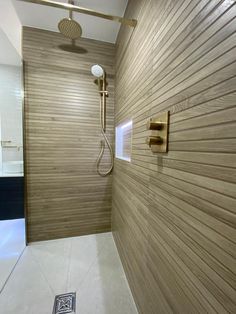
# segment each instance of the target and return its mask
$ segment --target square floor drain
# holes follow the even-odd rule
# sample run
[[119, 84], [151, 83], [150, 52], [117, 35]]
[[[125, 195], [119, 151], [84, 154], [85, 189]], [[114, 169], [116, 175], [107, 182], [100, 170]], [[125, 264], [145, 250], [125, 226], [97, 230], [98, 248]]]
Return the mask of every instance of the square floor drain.
[[75, 313], [76, 301], [76, 293], [66, 293], [68, 294], [57, 295], [55, 298], [53, 312], [52, 314], [60, 314]]

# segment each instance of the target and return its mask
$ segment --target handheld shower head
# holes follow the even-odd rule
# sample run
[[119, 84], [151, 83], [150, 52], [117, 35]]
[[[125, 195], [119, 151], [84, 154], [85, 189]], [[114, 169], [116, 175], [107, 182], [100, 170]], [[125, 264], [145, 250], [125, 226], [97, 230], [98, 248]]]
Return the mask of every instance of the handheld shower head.
[[[100, 176], [104, 177], [111, 173], [113, 168], [113, 152], [112, 147], [109, 141], [105, 132], [106, 132], [106, 99], [108, 96], [108, 92], [106, 89], [107, 84], [106, 81], [106, 73], [102, 66], [96, 64], [91, 67], [91, 73], [97, 78], [95, 82], [98, 86], [100, 97], [100, 122], [101, 132], [105, 140], [101, 140], [101, 148], [97, 161], [97, 171]], [[100, 172], [100, 165], [102, 158], [104, 154], [106, 143], [110, 152], [111, 160], [111, 165], [108, 171], [104, 172]]]
[[105, 75], [103, 74], [105, 73], [103, 68], [101, 66], [97, 64], [93, 65], [91, 68], [91, 72], [95, 77], [100, 78]]

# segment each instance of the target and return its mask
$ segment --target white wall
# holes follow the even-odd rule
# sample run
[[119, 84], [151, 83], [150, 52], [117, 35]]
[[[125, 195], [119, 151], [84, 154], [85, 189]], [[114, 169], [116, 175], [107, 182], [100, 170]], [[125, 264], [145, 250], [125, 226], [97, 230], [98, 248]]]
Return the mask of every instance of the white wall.
[[2, 141], [1, 132], [1, 114], [0, 116], [0, 175], [2, 175], [2, 150], [1, 139]]
[[21, 67], [22, 45], [22, 26], [14, 7], [12, 0], [0, 0], [0, 122], [1, 132], [0, 141], [11, 141], [10, 145], [18, 146], [21, 148], [8, 148], [0, 147], [0, 174], [4, 161], [18, 161], [23, 159], [22, 146], [22, 83], [21, 73], [22, 69]]
[[0, 0], [0, 27], [7, 36], [12, 44], [19, 54], [20, 55], [22, 55], [22, 26], [14, 7], [11, 0]]
[[2, 147], [2, 162], [9, 161], [16, 161], [23, 160], [22, 139], [23, 139], [22, 132], [22, 70], [21, 66], [16, 66], [4, 65], [0, 64], [0, 99], [1, 139], [3, 141], [12, 141], [8, 145], [18, 146], [20, 149], [14, 148], [6, 148]]

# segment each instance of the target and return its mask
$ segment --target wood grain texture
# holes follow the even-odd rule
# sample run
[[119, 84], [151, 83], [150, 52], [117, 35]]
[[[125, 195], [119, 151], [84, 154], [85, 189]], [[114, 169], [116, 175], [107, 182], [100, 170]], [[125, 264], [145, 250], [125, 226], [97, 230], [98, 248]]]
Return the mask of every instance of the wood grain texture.
[[[23, 52], [25, 64], [25, 141], [28, 225], [28, 240], [33, 241], [72, 236], [109, 231], [111, 227], [111, 193], [112, 175], [102, 179], [96, 172], [96, 160], [99, 153], [101, 136], [99, 121], [99, 93], [90, 69], [93, 64], [100, 64], [107, 70], [107, 76], [109, 96], [107, 100], [107, 131], [108, 137], [113, 144], [114, 124], [114, 45], [86, 39], [79, 40], [77, 44], [80, 48], [79, 53], [64, 51], [58, 46], [69, 45], [70, 41], [57, 33], [24, 27], [23, 36]], [[103, 171], [109, 167], [110, 159], [107, 149], [101, 165]]]
[[[122, 27], [118, 36], [116, 58], [115, 125], [129, 119], [133, 120], [131, 163], [116, 159], [113, 180], [112, 228], [115, 239], [139, 312], [145, 314], [182, 313], [236, 313], [236, 139], [236, 8], [235, 1], [182, 0], [178, 1], [146, 0], [130, 0], [126, 12], [127, 18], [137, 18], [138, 24], [135, 30]], [[153, 154], [144, 141], [150, 132], [146, 130], [146, 119], [166, 110], [170, 110], [170, 119], [169, 150], [168, 154]]]

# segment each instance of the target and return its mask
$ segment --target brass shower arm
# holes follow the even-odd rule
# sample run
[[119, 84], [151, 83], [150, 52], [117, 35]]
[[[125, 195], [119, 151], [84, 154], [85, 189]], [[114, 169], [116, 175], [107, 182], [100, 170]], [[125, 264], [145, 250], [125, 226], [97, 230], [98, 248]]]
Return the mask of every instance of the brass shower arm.
[[50, 0], [17, 0], [42, 5], [58, 8], [80, 13], [89, 15], [109, 20], [118, 22], [122, 24], [134, 27], [137, 25], [137, 20], [133, 19], [128, 19], [117, 16], [110, 15], [99, 12], [94, 11], [90, 9], [85, 8], [67, 3], [62, 3]]

